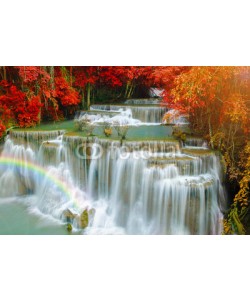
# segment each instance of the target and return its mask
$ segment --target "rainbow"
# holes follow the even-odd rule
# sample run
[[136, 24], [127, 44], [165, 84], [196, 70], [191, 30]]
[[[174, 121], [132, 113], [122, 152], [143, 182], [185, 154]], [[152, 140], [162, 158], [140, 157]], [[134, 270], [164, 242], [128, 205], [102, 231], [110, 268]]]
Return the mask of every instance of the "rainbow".
[[51, 182], [55, 184], [61, 192], [65, 195], [67, 199], [72, 201], [74, 206], [78, 206], [78, 202], [73, 196], [70, 188], [67, 183], [48, 173], [48, 170], [36, 164], [30, 162], [12, 158], [10, 157], [5, 156], [1, 156], [0, 159], [0, 167], [3, 166], [13, 166], [21, 168], [26, 168], [31, 171], [47, 179]]

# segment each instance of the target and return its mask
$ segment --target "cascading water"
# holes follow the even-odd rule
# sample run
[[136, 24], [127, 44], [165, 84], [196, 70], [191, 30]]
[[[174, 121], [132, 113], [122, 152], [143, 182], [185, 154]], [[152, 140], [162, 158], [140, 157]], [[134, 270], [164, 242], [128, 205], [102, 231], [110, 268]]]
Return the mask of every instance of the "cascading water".
[[[200, 157], [182, 154], [178, 149], [178, 143], [155, 142], [150, 144], [134, 143], [134, 149], [129, 145], [123, 144], [124, 149], [111, 145], [110, 149], [106, 150], [102, 158], [91, 161], [88, 181], [88, 193], [97, 205], [100, 198], [105, 204], [108, 218], [110, 218], [109, 224], [116, 224], [127, 233], [134, 234], [185, 234], [215, 234], [220, 232], [220, 225], [218, 221], [221, 217], [218, 201], [218, 197], [223, 197], [223, 193], [219, 194], [221, 187], [217, 168], [218, 160], [214, 154], [204, 155]], [[98, 233], [98, 228], [103, 229], [103, 214], [99, 223], [96, 217], [93, 227]]]
[[[221, 178], [221, 174], [219, 158], [199, 139], [187, 140], [183, 146], [176, 140], [133, 141], [105, 139], [94, 137], [87, 138], [75, 135], [67, 135], [62, 131], [40, 132], [27, 132], [13, 131], [7, 139], [0, 157], [0, 199], [14, 198], [19, 200], [28, 199], [27, 204], [31, 214], [41, 215], [47, 220], [56, 220], [60, 225], [70, 221], [77, 231], [81, 219], [81, 215], [86, 211], [96, 212], [89, 215], [88, 227], [84, 230], [84, 234], [220, 234], [222, 217], [220, 206], [225, 202]], [[138, 113], [138, 107], [131, 107], [130, 119], [137, 110], [140, 122], [144, 117], [148, 121], [142, 107]], [[105, 118], [105, 113], [93, 115], [92, 122], [98, 122], [101, 118]], [[160, 109], [154, 116], [152, 121], [160, 121], [160, 115], [164, 112]], [[121, 117], [120, 113], [116, 112], [107, 118]], [[114, 110], [119, 107], [108, 106], [104, 109]], [[11, 163], [5, 165], [1, 164], [7, 158]], [[143, 108], [148, 112], [148, 108]]]
[[125, 101], [125, 104], [132, 105], [154, 105], [161, 104], [161, 99], [151, 98], [147, 99], [129, 99]]
[[167, 108], [166, 107], [154, 106], [153, 105], [149, 106], [131, 106], [125, 105], [127, 106], [111, 105], [92, 105], [89, 110], [101, 111], [105, 111], [118, 112], [123, 111], [130, 110], [132, 115], [132, 118], [139, 120], [144, 123], [161, 123], [163, 117], [167, 110]]
[[34, 139], [30, 139], [29, 132], [25, 135], [21, 132], [14, 132], [7, 138], [2, 152], [0, 158], [0, 198], [10, 198], [18, 204], [22, 201], [22, 204], [27, 205], [27, 211], [38, 216], [43, 219], [58, 221], [60, 224], [65, 221], [64, 211], [69, 210], [78, 217], [83, 211], [89, 208], [91, 204], [88, 200], [86, 193], [76, 186], [66, 163], [66, 153], [62, 143], [61, 131], [57, 133], [57, 139], [45, 141], [48, 136], [45, 131], [40, 147], [38, 147], [42, 133], [40, 133], [39, 142]]
[[89, 122], [95, 125], [107, 124], [114, 125], [116, 124], [123, 125], [138, 126], [143, 124], [141, 121], [136, 119], [132, 118], [132, 112], [130, 108], [126, 109], [127, 110], [120, 109], [115, 112], [111, 112], [103, 111], [105, 112], [97, 111], [93, 111], [87, 112], [83, 111], [78, 112], [76, 116], [76, 119], [80, 120], [84, 120]]

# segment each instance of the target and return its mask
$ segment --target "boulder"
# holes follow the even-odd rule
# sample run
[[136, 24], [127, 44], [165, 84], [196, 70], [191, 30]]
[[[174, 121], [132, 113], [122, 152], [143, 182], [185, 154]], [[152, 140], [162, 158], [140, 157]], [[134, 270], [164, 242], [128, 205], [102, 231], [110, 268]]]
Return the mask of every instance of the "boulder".
[[68, 232], [71, 233], [73, 229], [72, 224], [71, 223], [67, 223], [67, 227], [66, 227]]
[[82, 229], [84, 229], [89, 226], [89, 225], [93, 219], [95, 214], [95, 210], [96, 209], [92, 208], [88, 210], [87, 207], [81, 214], [78, 218], [78, 226]]
[[79, 227], [83, 229], [84, 229], [88, 226], [89, 222], [89, 213], [87, 209], [85, 209], [81, 214], [79, 218]]
[[69, 209], [67, 209], [63, 211], [63, 215], [65, 219], [66, 218], [67, 223], [72, 223], [73, 221], [77, 216], [77, 214], [75, 214]]

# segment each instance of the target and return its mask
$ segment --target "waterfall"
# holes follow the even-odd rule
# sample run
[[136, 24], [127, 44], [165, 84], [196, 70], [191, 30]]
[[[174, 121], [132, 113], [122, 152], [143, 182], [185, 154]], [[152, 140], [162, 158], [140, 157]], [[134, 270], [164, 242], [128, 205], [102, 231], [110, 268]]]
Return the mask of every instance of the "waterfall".
[[127, 108], [129, 109], [120, 109], [115, 112], [111, 111], [111, 112], [106, 110], [88, 111], [79, 111], [76, 115], [76, 120], [84, 120], [89, 122], [95, 125], [100, 125], [105, 123], [109, 123], [111, 125], [119, 124], [120, 125], [129, 125], [136, 126], [144, 124], [139, 120], [133, 118], [131, 109]]
[[[16, 197], [22, 201], [29, 198], [29, 209], [46, 217], [55, 219], [62, 224], [70, 222], [75, 230], [79, 230], [79, 221], [83, 212], [88, 211], [90, 220], [87, 228], [82, 231], [86, 234], [220, 234], [222, 215], [221, 210], [225, 202], [219, 158], [207, 145], [201, 138], [189, 138], [183, 143], [172, 139], [150, 140], [123, 140], [103, 138], [94, 136], [88, 138], [75, 135], [65, 134], [64, 129], [54, 131], [12, 131], [6, 140], [0, 156], [0, 202], [4, 199]], [[165, 108], [150, 106], [146, 108], [131, 106], [131, 115], [141, 121], [158, 122]], [[121, 106], [96, 106], [93, 109], [114, 111], [114, 117]]]
[[65, 132], [65, 130], [53, 130], [51, 131], [11, 131], [10, 134], [11, 139], [17, 144], [26, 145], [30, 146], [28, 147], [39, 149], [40, 145], [41, 142], [50, 140], [55, 139], [59, 136], [63, 135]]
[[27, 168], [27, 162], [35, 162], [35, 155], [33, 151], [30, 147], [26, 147], [23, 145], [14, 144], [10, 139], [7, 139], [2, 152], [1, 157], [9, 157], [13, 158], [14, 162], [23, 161], [23, 165], [17, 168], [16, 164], [6, 166], [4, 165], [0, 165], [0, 196], [5, 197], [23, 195], [29, 193], [29, 191], [33, 190], [34, 184], [34, 178], [29, 176], [29, 172]]
[[125, 104], [132, 105], [156, 105], [160, 104], [162, 100], [160, 99], [152, 98], [148, 98], [150, 99], [129, 99], [125, 101]]
[[[33, 140], [27, 139], [27, 134], [16, 132], [6, 139], [3, 150], [0, 157], [0, 198], [13, 197], [23, 197], [31, 195], [35, 196], [32, 201], [30, 209], [37, 212], [39, 210], [44, 216], [53, 217], [64, 222], [64, 213], [68, 208], [73, 213], [80, 216], [85, 209], [89, 209], [91, 205], [85, 192], [75, 185], [73, 177], [68, 162], [66, 149], [63, 145], [61, 132], [57, 132], [57, 138], [53, 140], [44, 141], [48, 137], [48, 133], [37, 135], [37, 141], [33, 135]], [[56, 135], [52, 134], [53, 138]], [[43, 142], [40, 144], [41, 139]]]
[[[167, 145], [163, 142], [159, 142], [159, 145], [143, 148], [139, 142], [135, 151], [129, 146], [123, 150], [112, 145], [111, 149], [106, 150], [102, 158], [91, 161], [90, 165], [88, 183], [88, 193], [94, 202], [98, 202], [100, 198], [105, 204], [110, 224], [116, 224], [127, 233], [134, 234], [138, 233], [143, 234], [211, 234], [220, 233], [221, 228], [218, 221], [221, 216], [218, 202], [219, 198], [220, 179], [217, 167], [219, 163], [218, 158], [213, 154], [196, 156], [182, 154], [175, 145]], [[98, 225], [98, 220], [94, 222], [95, 229], [102, 226], [103, 217]]]
[[125, 106], [117, 105], [92, 105], [89, 110], [101, 111], [105, 111], [116, 112], [130, 110], [132, 114], [132, 118], [140, 120], [141, 122], [148, 123], [161, 123], [163, 117], [167, 110], [167, 108], [166, 107], [154, 106], [135, 106], [123, 105]]
[[187, 138], [184, 143], [185, 147], [194, 148], [199, 147], [204, 148], [208, 148], [207, 142], [205, 141], [203, 140], [205, 139], [199, 138]]

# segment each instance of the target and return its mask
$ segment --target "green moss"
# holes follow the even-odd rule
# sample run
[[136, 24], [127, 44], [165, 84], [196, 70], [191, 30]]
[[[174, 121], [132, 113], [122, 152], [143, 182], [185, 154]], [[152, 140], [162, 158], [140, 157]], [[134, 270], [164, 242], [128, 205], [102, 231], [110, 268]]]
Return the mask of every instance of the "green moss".
[[[137, 127], [130, 127], [125, 140], [128, 141], [176, 141], [175, 137], [171, 136], [172, 128], [171, 126], [153, 126], [155, 125], [149, 126], [144, 125]], [[65, 136], [72, 136], [87, 137], [86, 133], [76, 130], [75, 125], [73, 120], [69, 121], [50, 123], [42, 124], [38, 126], [31, 128], [19, 128], [12, 131], [24, 132], [51, 131], [64, 130], [66, 131]], [[96, 126], [93, 132], [92, 136], [95, 136], [101, 139], [107, 139], [117, 141], [121, 140], [117, 135], [117, 134], [113, 129], [112, 136], [106, 137], [104, 133], [104, 126]]]
[[180, 156], [169, 157], [171, 156], [167, 157], [154, 157], [150, 158], [150, 161], [157, 162], [172, 161], [190, 161], [195, 159], [194, 157]]
[[209, 155], [215, 152], [211, 151], [213, 150], [207, 149], [197, 149], [193, 148], [191, 149], [187, 148], [183, 148], [182, 151], [182, 152], [186, 154], [201, 155]]
[[46, 123], [30, 128], [19, 128], [12, 131], [45, 131], [62, 130], [73, 131], [75, 127], [73, 119], [69, 121], [66, 121], [50, 123]]
[[78, 131], [73, 131], [65, 133], [65, 135], [63, 136], [68, 137], [66, 136], [71, 137], [83, 137], [87, 138], [88, 137], [85, 133]]
[[96, 114], [103, 115], [107, 115], [114, 116], [118, 114], [119, 114], [121, 113], [117, 111], [117, 112], [110, 111], [106, 110], [101, 111], [99, 110], [81, 110], [82, 113], [85, 113], [89, 115], [98, 115]]
[[98, 103], [92, 104], [93, 106], [97, 105], [106, 106], [113, 106], [130, 107], [153, 107], [164, 108], [164, 106], [159, 106], [159, 104], [146, 104], [148, 103], [142, 104], [138, 104], [134, 105], [130, 104], [124, 104], [124, 102], [120, 103], [116, 102], [107, 104], [102, 103]]
[[67, 223], [66, 228], [69, 233], [71, 233], [73, 229], [72, 224], [71, 223]]
[[57, 147], [60, 146], [56, 143], [49, 142], [45, 142], [43, 145], [43, 146], [48, 147]]
[[88, 226], [89, 222], [89, 214], [87, 209], [85, 209], [80, 216], [79, 222], [80, 228], [84, 229]]

